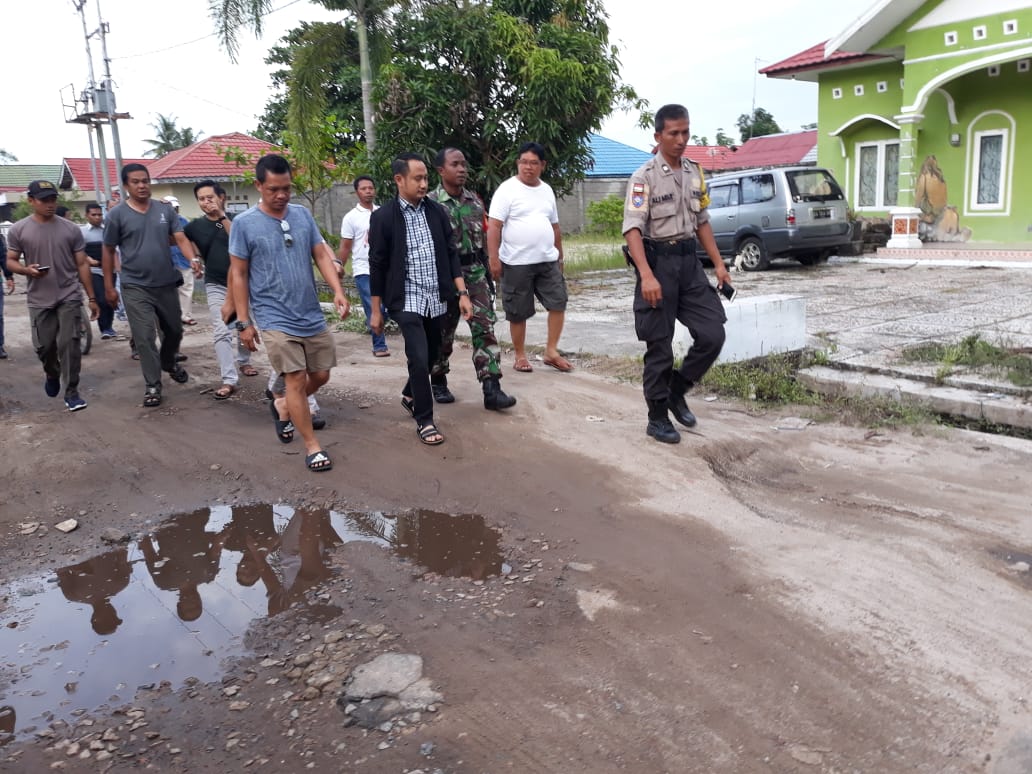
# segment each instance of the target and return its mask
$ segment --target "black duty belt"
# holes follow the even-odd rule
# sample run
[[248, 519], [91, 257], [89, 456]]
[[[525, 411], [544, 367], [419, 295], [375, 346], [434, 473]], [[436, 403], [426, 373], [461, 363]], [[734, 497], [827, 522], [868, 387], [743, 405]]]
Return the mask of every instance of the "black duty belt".
[[644, 239], [644, 245], [648, 254], [659, 257], [666, 256], [676, 256], [685, 255], [694, 256], [696, 243], [694, 239], [668, 240], [662, 240]]

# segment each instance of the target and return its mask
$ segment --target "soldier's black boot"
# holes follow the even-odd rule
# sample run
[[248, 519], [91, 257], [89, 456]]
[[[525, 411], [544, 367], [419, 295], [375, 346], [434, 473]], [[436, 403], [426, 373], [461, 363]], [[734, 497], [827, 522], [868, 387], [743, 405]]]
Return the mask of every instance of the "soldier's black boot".
[[687, 390], [691, 388], [692, 384], [687, 382], [678, 371], [672, 371], [669, 382], [669, 398], [665, 404], [675, 419], [684, 426], [690, 428], [698, 424], [695, 416], [687, 406], [684, 396]]
[[447, 375], [431, 376], [431, 385], [433, 397], [437, 403], [446, 404], [455, 402], [455, 398], [447, 386]]
[[647, 400], [649, 420], [646, 431], [648, 435], [663, 443], [676, 444], [680, 442], [681, 436], [670, 421], [668, 415], [667, 401], [655, 401]]
[[484, 408], [490, 410], [501, 410], [509, 408], [516, 404], [516, 398], [508, 395], [502, 391], [498, 377], [489, 377], [482, 382], [482, 386], [484, 397]]

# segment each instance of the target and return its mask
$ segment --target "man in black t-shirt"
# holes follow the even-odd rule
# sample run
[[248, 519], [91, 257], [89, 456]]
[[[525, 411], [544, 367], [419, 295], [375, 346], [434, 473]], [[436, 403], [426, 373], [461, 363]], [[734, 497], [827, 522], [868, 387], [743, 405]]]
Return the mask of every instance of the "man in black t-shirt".
[[222, 384], [214, 393], [215, 400], [225, 400], [235, 392], [240, 373], [251, 377], [259, 372], [250, 363], [250, 350], [240, 345], [236, 331], [225, 324], [222, 310], [228, 296], [229, 258], [228, 246], [231, 219], [225, 210], [226, 191], [213, 180], [204, 180], [194, 186], [195, 196], [204, 215], [191, 221], [184, 229], [187, 237], [193, 244], [205, 267], [204, 284], [212, 324], [215, 353], [220, 367]]

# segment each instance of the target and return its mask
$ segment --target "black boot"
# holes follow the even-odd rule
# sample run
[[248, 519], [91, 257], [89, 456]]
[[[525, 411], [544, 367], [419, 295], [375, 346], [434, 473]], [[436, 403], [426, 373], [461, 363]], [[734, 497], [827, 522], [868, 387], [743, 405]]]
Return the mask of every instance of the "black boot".
[[489, 377], [482, 382], [482, 386], [484, 397], [484, 408], [490, 410], [500, 410], [510, 408], [516, 404], [516, 398], [508, 395], [501, 390], [498, 377]]
[[697, 424], [697, 419], [688, 407], [685, 401], [684, 395], [693, 385], [685, 380], [678, 371], [672, 371], [669, 381], [669, 397], [666, 406], [678, 422], [689, 429]]
[[670, 421], [668, 416], [667, 401], [647, 401], [649, 420], [646, 431], [648, 435], [663, 443], [675, 444], [680, 442], [681, 436]]
[[432, 376], [431, 381], [432, 392], [434, 399], [437, 403], [446, 404], [455, 402], [455, 398], [447, 386], [447, 379], [446, 375]]

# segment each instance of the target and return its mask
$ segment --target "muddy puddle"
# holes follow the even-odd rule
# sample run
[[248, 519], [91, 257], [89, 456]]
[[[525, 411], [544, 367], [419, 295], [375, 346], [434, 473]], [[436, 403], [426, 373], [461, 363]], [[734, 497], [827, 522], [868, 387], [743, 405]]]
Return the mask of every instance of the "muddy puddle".
[[215, 506], [171, 518], [143, 539], [48, 573], [16, 580], [6, 590], [7, 607], [0, 616], [0, 743], [103, 705], [116, 706], [131, 701], [138, 690], [151, 690], [166, 681], [178, 689], [189, 677], [208, 682], [219, 677], [224, 659], [244, 654], [243, 638], [249, 624], [257, 618], [276, 615], [298, 604], [308, 620], [328, 622], [341, 613], [340, 608], [320, 600], [307, 604], [304, 593], [331, 574], [326, 552], [334, 546], [357, 541], [371, 542], [438, 574], [479, 579], [501, 572], [500, 535], [479, 516], [417, 511], [398, 514], [360, 513], [296, 509], [286, 505]]

